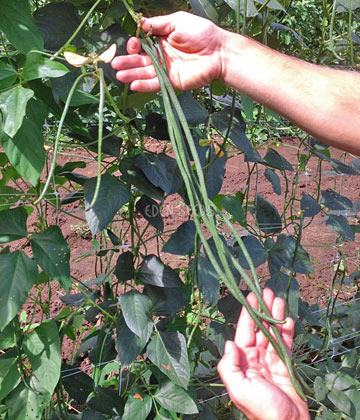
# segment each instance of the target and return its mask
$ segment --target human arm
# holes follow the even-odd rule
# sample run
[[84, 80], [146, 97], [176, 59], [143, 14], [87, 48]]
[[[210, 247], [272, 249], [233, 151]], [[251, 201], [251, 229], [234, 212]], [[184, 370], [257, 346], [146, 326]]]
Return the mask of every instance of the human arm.
[[[307, 404], [296, 392], [292, 384], [286, 367], [261, 331], [255, 331], [255, 323], [246, 310], [242, 309], [238, 323], [234, 342], [228, 341], [225, 346], [225, 353], [218, 365], [218, 371], [225, 385], [234, 404], [246, 415], [249, 420], [310, 420]], [[273, 292], [269, 289], [264, 289], [263, 298], [266, 305], [275, 319], [284, 320], [285, 304], [283, 300], [274, 296]], [[293, 341], [294, 321], [290, 318], [286, 318], [286, 323], [277, 326], [290, 355]], [[246, 299], [253, 308], [257, 309], [257, 299], [251, 292]]]
[[[249, 38], [223, 30], [209, 21], [184, 12], [179, 12], [171, 15], [144, 19], [142, 27], [145, 32], [152, 30], [153, 34], [158, 35], [164, 52], [171, 82], [176, 89], [186, 90], [200, 87], [214, 80], [219, 79], [285, 117], [309, 133], [328, 144], [356, 154], [360, 155], [360, 73], [338, 70], [311, 64], [277, 52]], [[132, 37], [128, 44], [129, 56], [116, 57], [112, 64], [117, 71], [118, 80], [131, 84], [132, 90], [146, 92], [159, 90], [159, 83], [149, 57], [140, 52], [140, 41]]]

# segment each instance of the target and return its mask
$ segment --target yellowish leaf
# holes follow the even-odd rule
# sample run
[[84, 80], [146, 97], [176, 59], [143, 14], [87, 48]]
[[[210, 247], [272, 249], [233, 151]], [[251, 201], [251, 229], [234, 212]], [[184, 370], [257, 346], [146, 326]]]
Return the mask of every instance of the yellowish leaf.
[[65, 51], [64, 54], [64, 56], [65, 58], [68, 63], [75, 67], [81, 67], [86, 64], [88, 64], [92, 62], [92, 58], [83, 56], [69, 51]]
[[115, 43], [113, 43], [109, 48], [97, 57], [97, 61], [101, 61], [107, 63], [111, 62], [114, 57], [115, 56], [117, 47]]

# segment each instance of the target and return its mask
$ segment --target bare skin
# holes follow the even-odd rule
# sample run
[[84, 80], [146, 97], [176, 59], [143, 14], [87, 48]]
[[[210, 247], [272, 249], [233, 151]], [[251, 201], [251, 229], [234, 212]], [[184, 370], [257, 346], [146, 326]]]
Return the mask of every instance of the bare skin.
[[[267, 339], [261, 331], [255, 332], [255, 323], [244, 308], [239, 318], [234, 342], [230, 341], [226, 342], [225, 353], [218, 366], [218, 371], [222, 380], [226, 386], [230, 396], [235, 405], [246, 415], [249, 420], [310, 420], [309, 414], [306, 402], [299, 397], [291, 383], [287, 368], [281, 360]], [[275, 319], [284, 320], [285, 304], [283, 300], [274, 296], [273, 292], [269, 289], [264, 289], [263, 296], [265, 303]], [[277, 326], [290, 355], [293, 341], [294, 329], [294, 321], [290, 318], [285, 318], [287, 323]], [[247, 299], [250, 305], [256, 309], [258, 305], [256, 297], [251, 293]]]
[[[347, 71], [342, 71], [315, 65], [281, 54], [249, 38], [223, 30], [209, 21], [184, 12], [178, 12], [171, 15], [144, 19], [141, 28], [158, 36], [164, 51], [170, 79], [175, 89], [187, 90], [203, 86], [216, 79], [222, 80], [229, 85], [277, 112], [322, 141], [360, 156], [360, 73]], [[150, 59], [141, 50], [140, 41], [132, 37], [128, 43], [128, 56], [116, 57], [111, 64], [117, 71], [117, 79], [122, 82], [129, 83], [132, 90], [142, 92], [155, 92], [161, 89]]]

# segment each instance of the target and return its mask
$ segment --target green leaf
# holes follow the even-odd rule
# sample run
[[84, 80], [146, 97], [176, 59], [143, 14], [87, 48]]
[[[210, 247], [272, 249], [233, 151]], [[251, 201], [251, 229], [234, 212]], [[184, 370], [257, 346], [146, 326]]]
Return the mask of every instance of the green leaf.
[[27, 217], [27, 213], [24, 207], [17, 207], [17, 208], [6, 210], [0, 212], [0, 244], [2, 244], [23, 238], [27, 236], [27, 229], [26, 225]]
[[169, 195], [178, 192], [183, 183], [183, 179], [175, 159], [163, 153], [157, 154], [157, 155], [146, 153], [144, 153], [135, 157], [135, 162], [137, 166], [145, 175], [150, 182], [155, 186], [160, 188]]
[[180, 332], [165, 332], [161, 333], [157, 333], [153, 338], [147, 347], [148, 358], [172, 381], [176, 384], [184, 388], [187, 388], [190, 378], [190, 366], [188, 358], [186, 342], [185, 338]]
[[133, 290], [119, 297], [119, 301], [125, 321], [130, 330], [138, 336], [144, 344], [148, 341], [153, 329], [153, 323], [151, 319], [150, 312], [152, 305], [151, 299], [147, 296], [136, 291]]
[[220, 323], [216, 321], [212, 321], [210, 324], [209, 331], [211, 339], [215, 344], [218, 350], [220, 355], [224, 355], [225, 342], [228, 340], [234, 341], [235, 329], [231, 328], [225, 324]]
[[191, 271], [194, 273], [195, 279], [198, 283], [201, 292], [207, 305], [213, 306], [217, 304], [219, 296], [219, 277], [213, 266], [210, 261], [206, 258], [199, 256], [197, 260], [198, 261], [197, 272], [197, 277], [195, 276], [196, 270], [195, 272], [194, 261], [193, 259], [190, 266]]
[[328, 393], [327, 397], [335, 406], [337, 408], [341, 411], [349, 415], [351, 414], [351, 402], [347, 396], [343, 391], [337, 390], [333, 390]]
[[[50, 3], [39, 9], [35, 12], [34, 17], [35, 21], [44, 40], [44, 48], [51, 51], [56, 51], [64, 46], [64, 45], [77, 29], [80, 23], [79, 14], [77, 8], [69, 2], [59, 2], [55, 3]], [[77, 47], [81, 46], [81, 39], [83, 32], [81, 31], [71, 43]]]
[[88, 402], [88, 406], [93, 409], [102, 413], [106, 414], [110, 416], [120, 415], [121, 416], [123, 412], [124, 404], [123, 400], [119, 396], [117, 391], [111, 389], [105, 388], [97, 388], [94, 392], [94, 397]]
[[198, 410], [196, 404], [189, 394], [182, 388], [169, 381], [161, 384], [161, 385], [155, 394], [155, 398], [163, 408], [177, 413], [188, 414], [197, 414]]
[[37, 389], [38, 382], [34, 383], [34, 376], [29, 382], [31, 387], [27, 387], [21, 382], [17, 387], [8, 397], [5, 401], [5, 403], [8, 409], [8, 419], [35, 420], [40, 419], [43, 411], [50, 401], [52, 396], [45, 390], [43, 388]]
[[151, 112], [145, 116], [145, 120], [146, 124], [145, 129], [145, 134], [156, 139], [161, 140], [170, 140], [168, 129], [167, 121], [163, 114], [155, 113], [155, 112]]
[[[243, 243], [249, 254], [255, 267], [262, 265], [267, 259], [267, 252], [257, 238], [251, 235], [249, 235], [242, 238]], [[241, 249], [237, 242], [234, 247], [238, 253], [238, 257], [240, 265], [247, 270], [251, 269]]]
[[346, 197], [341, 195], [335, 191], [330, 189], [326, 189], [328, 190], [323, 190], [321, 191], [322, 197], [322, 204], [329, 208], [331, 210], [349, 210], [352, 208], [352, 204], [351, 200]]
[[64, 75], [69, 72], [69, 69], [61, 63], [51, 60], [50, 60], [38, 53], [28, 53], [26, 59], [25, 65], [23, 70], [22, 77], [26, 80], [32, 80], [42, 78], [55, 78], [60, 77]]
[[137, 277], [141, 282], [160, 287], [180, 287], [182, 283], [177, 273], [173, 269], [168, 266], [164, 265], [159, 258], [154, 255], [147, 255], [141, 264], [137, 274]]
[[274, 168], [278, 169], [282, 171], [288, 171], [293, 172], [294, 170], [291, 164], [283, 157], [276, 151], [273, 149], [269, 149], [266, 154], [264, 158], [264, 161]]
[[281, 184], [280, 179], [276, 172], [271, 169], [266, 169], [264, 174], [266, 179], [271, 183], [274, 191], [277, 195], [281, 195]]
[[74, 374], [74, 367], [66, 365], [65, 369], [63, 364], [62, 371], [62, 382], [64, 386], [66, 391], [77, 403], [81, 404], [85, 404], [89, 395], [94, 389], [94, 382], [91, 377], [80, 370], [78, 371], [75, 370], [76, 374]]
[[354, 168], [337, 159], [333, 158], [331, 158], [329, 162], [336, 172], [342, 174], [355, 175], [359, 175], [359, 172]]
[[321, 401], [325, 399], [328, 391], [326, 387], [325, 382], [322, 377], [318, 376], [315, 379], [314, 383], [314, 387], [315, 397], [317, 401]]
[[[122, 415], [122, 420], [146, 420], [151, 410], [152, 406], [152, 399], [150, 395], [147, 395], [140, 398], [135, 398], [134, 395], [129, 395], [129, 396], [125, 405], [124, 412], [123, 417]], [[137, 396], [141, 394], [135, 394]]]
[[121, 161], [119, 168], [122, 174], [125, 179], [139, 190], [148, 196], [160, 201], [163, 201], [164, 195], [162, 190], [151, 183], [140, 168], [138, 168], [134, 158], [126, 158]]
[[33, 97], [34, 93], [31, 89], [24, 88], [20, 85], [15, 87], [0, 94], [0, 109], [2, 113], [3, 117], [3, 124], [2, 130], [11, 138], [15, 136], [22, 124], [26, 113], [26, 107], [29, 100]]
[[43, 40], [36, 26], [30, 10], [29, 3], [27, 0], [14, 0], [10, 1], [6, 0], [0, 0], [0, 8], [1, 12], [0, 17], [0, 28], [5, 34], [7, 38], [13, 46], [23, 54], [27, 54], [29, 51], [34, 49], [39, 50], [43, 50]]
[[136, 204], [136, 210], [154, 227], [159, 231], [162, 232], [164, 228], [164, 224], [163, 220], [161, 216], [161, 209], [157, 202], [144, 194]]
[[221, 204], [226, 211], [229, 212], [234, 219], [243, 226], [246, 226], [246, 219], [245, 214], [242, 207], [242, 200], [235, 196], [229, 196], [225, 195], [221, 200]]
[[2, 89], [6, 88], [11, 85], [16, 81], [17, 77], [17, 72], [15, 68], [8, 64], [1, 61], [0, 62], [0, 89]]
[[196, 14], [204, 18], [211, 20], [216, 23], [218, 22], [218, 15], [215, 7], [214, 6], [214, 2], [209, 0], [189, 0], [191, 7], [195, 13]]
[[21, 377], [17, 367], [17, 353], [15, 349], [10, 349], [0, 356], [0, 402], [19, 384]]
[[282, 230], [282, 223], [281, 218], [275, 206], [267, 201], [264, 197], [257, 193], [256, 197], [256, 201], [255, 216], [260, 229], [266, 234], [277, 233]]
[[48, 109], [42, 101], [32, 99], [28, 104], [26, 111], [26, 116], [23, 121], [22, 125], [13, 139], [12, 139], [3, 132], [0, 124], [0, 141], [11, 163], [16, 168], [17, 172], [34, 186], [36, 186], [45, 163], [46, 157], [45, 151], [43, 147], [44, 140], [42, 134], [42, 129], [44, 120], [48, 113]]
[[0, 254], [0, 331], [2, 331], [15, 316], [25, 302], [28, 294], [38, 274], [36, 263], [21, 251], [17, 251], [10, 253]]
[[304, 217], [313, 217], [315, 216], [321, 211], [321, 207], [318, 203], [311, 195], [307, 194], [303, 194], [301, 200], [301, 209], [304, 213], [303, 214]]
[[173, 233], [168, 241], [164, 246], [162, 251], [170, 253], [176, 255], [186, 255], [194, 252], [194, 246], [196, 231], [195, 225], [193, 221], [186, 221], [178, 227], [177, 232]]
[[119, 360], [121, 364], [125, 366], [129, 366], [137, 357], [140, 353], [146, 344], [142, 342], [141, 338], [130, 330], [123, 318], [119, 318], [116, 329], [117, 333], [117, 351], [119, 356]]
[[149, 285], [145, 285], [144, 289], [144, 293], [152, 300], [152, 314], [156, 316], [170, 316], [175, 314], [181, 310], [184, 306], [186, 302], [186, 298], [184, 294], [180, 288], [174, 288], [158, 287]]
[[23, 346], [24, 351], [30, 362], [35, 377], [35, 381], [39, 381], [39, 384], [43, 387], [52, 395], [60, 377], [61, 361], [61, 348], [59, 335], [57, 326], [54, 320], [49, 319], [43, 322], [29, 334], [24, 337]]
[[[247, 1], [247, 17], [253, 17], [258, 15], [258, 11], [255, 5], [253, 0], [244, 0], [240, 0], [240, 12], [242, 16], [244, 13], [244, 5], [245, 1]], [[235, 11], [237, 11], [238, 5], [238, 0], [225, 0], [226, 3]], [[248, 119], [249, 117], [247, 113]]]
[[285, 8], [284, 7], [279, 1], [275, 0], [270, 0], [269, 2], [266, 0], [257, 0], [257, 2], [261, 4], [265, 4], [266, 2], [266, 7], [270, 8], [271, 9], [278, 10], [282, 10], [280, 11], [286, 12]]
[[37, 262], [46, 273], [55, 280], [59, 282], [61, 286], [68, 292], [71, 284], [70, 273], [70, 267], [69, 263], [70, 257], [70, 249], [62, 234], [61, 229], [57, 226], [50, 226], [48, 229], [41, 233], [33, 235], [31, 238], [31, 243], [34, 256]]
[[[93, 207], [87, 211], [85, 215], [90, 228], [93, 235], [101, 231], [106, 228], [120, 208], [127, 203], [130, 197], [130, 192], [127, 186], [117, 178], [107, 173], [102, 175], [100, 189], [98, 197]], [[94, 196], [97, 178], [91, 178], [84, 183], [85, 206], [89, 206], [91, 203]]]
[[136, 272], [134, 266], [134, 257], [132, 253], [130, 252], [126, 252], [119, 255], [114, 272], [119, 281], [123, 281], [130, 280], [134, 278]]
[[94, 410], [86, 410], [82, 412], [81, 420], [107, 420], [107, 418], [105, 418], [105, 416], [98, 412]]
[[340, 234], [340, 239], [345, 242], [351, 242], [355, 240], [355, 235], [350, 226], [346, 217], [339, 215], [341, 216], [333, 215], [329, 215], [327, 220], [326, 221], [326, 226], [327, 226], [333, 231]]
[[0, 350], [2, 350], [15, 346], [16, 343], [14, 335], [16, 332], [12, 323], [8, 324], [6, 328], [2, 331], [0, 331]]
[[184, 113], [186, 119], [189, 125], [193, 125], [202, 124], [206, 122], [208, 118], [208, 113], [204, 107], [195, 99], [189, 91], [181, 93], [178, 97], [179, 102]]

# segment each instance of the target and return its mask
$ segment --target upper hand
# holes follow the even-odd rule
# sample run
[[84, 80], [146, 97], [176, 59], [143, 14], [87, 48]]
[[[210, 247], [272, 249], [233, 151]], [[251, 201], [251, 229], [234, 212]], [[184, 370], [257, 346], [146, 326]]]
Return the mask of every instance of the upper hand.
[[[170, 15], [151, 18], [144, 18], [142, 22], [142, 30], [157, 35], [163, 49], [169, 77], [174, 89], [185, 90], [197, 88], [205, 85], [216, 79], [221, 78], [222, 68], [221, 54], [223, 30], [210, 21], [185, 12], [178, 12]], [[149, 57], [141, 51], [141, 41], [136, 38], [131, 38], [128, 42], [127, 48], [129, 55], [116, 57], [112, 62], [112, 66], [117, 72], [116, 78], [121, 82], [129, 83], [132, 90], [142, 92], [154, 92], [159, 90], [160, 86], [153, 66]]]
[[[302, 400], [296, 392], [291, 382], [287, 369], [268, 340], [261, 331], [255, 331], [255, 323], [243, 307], [239, 320], [235, 338], [235, 342], [227, 341], [225, 348], [225, 353], [218, 366], [218, 370], [233, 402], [250, 420], [309, 420], [309, 414], [306, 402]], [[264, 301], [274, 319], [284, 320], [285, 306], [284, 300], [274, 297], [273, 292], [269, 289], [264, 289], [263, 294]], [[277, 327], [290, 355], [293, 341], [294, 322], [291, 318], [287, 318], [285, 324], [278, 324]], [[247, 299], [252, 308], [257, 308], [258, 303], [256, 298], [251, 292]], [[264, 322], [265, 327], [269, 330], [269, 325]]]

